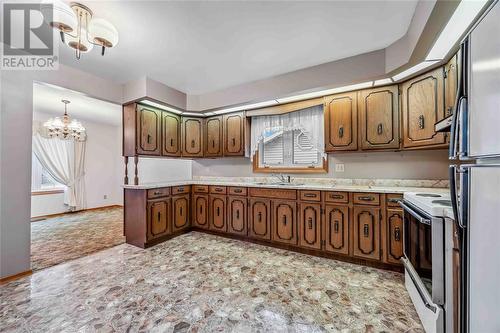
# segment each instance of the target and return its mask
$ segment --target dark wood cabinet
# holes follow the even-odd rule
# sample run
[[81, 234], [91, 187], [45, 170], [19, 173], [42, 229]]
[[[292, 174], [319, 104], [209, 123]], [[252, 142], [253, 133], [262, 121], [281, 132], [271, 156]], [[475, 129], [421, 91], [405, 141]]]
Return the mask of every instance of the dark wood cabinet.
[[354, 206], [353, 211], [353, 256], [365, 259], [379, 260], [381, 259], [380, 240], [380, 223], [381, 215], [380, 208], [358, 206]]
[[389, 86], [364, 90], [359, 93], [358, 105], [359, 109], [360, 141], [361, 149], [365, 150], [378, 149], [396, 149], [400, 147], [399, 124], [399, 112], [398, 85]]
[[161, 111], [140, 105], [137, 105], [137, 137], [138, 137], [136, 150], [138, 154], [147, 155], [161, 155], [161, 146], [160, 142], [161, 134]]
[[172, 197], [173, 222], [173, 232], [185, 229], [190, 227], [190, 220], [189, 211], [190, 205], [189, 194], [185, 194]]
[[297, 223], [296, 219], [297, 213], [296, 202], [292, 201], [278, 200], [273, 200], [272, 203], [272, 240], [276, 242], [288, 244], [297, 244]]
[[204, 157], [219, 157], [223, 155], [222, 139], [223, 133], [223, 123], [222, 116], [216, 116], [205, 119], [205, 129], [204, 133], [205, 137], [205, 150]]
[[271, 213], [271, 204], [269, 199], [257, 198], [249, 198], [248, 217], [248, 235], [253, 238], [261, 239], [266, 240], [271, 240], [271, 227], [270, 223]]
[[232, 234], [240, 235], [244, 236], [247, 235], [247, 198], [239, 196], [229, 196], [227, 202], [227, 216], [228, 232]]
[[159, 237], [167, 235], [171, 233], [170, 218], [170, 199], [158, 199], [154, 200], [149, 200], [147, 204], [147, 241], [152, 240]]
[[213, 230], [225, 232], [227, 230], [226, 221], [226, 196], [222, 195], [209, 195], [210, 205], [210, 224], [209, 228]]
[[403, 214], [402, 210], [398, 209], [387, 209], [386, 222], [386, 230], [387, 262], [397, 264], [401, 264], [400, 259], [403, 255]]
[[330, 204], [325, 204], [325, 210], [324, 225], [325, 251], [339, 254], [348, 255], [349, 253], [349, 233], [350, 235], [349, 226], [349, 207], [347, 206]]
[[358, 149], [357, 136], [357, 92], [350, 92], [341, 94], [325, 97], [324, 102], [325, 149], [327, 152], [356, 150]]
[[182, 157], [203, 157], [203, 124], [204, 120], [201, 118], [196, 118], [182, 117]]
[[224, 127], [223, 125], [224, 131], [223, 139], [224, 145], [224, 156], [245, 156], [245, 117], [243, 111], [238, 113], [233, 113], [224, 115], [223, 119]]
[[452, 115], [458, 88], [458, 82], [459, 78], [458, 65], [457, 60], [458, 56], [454, 55], [444, 67], [444, 107], [445, 117]]
[[299, 246], [319, 250], [321, 249], [321, 224], [321, 214], [322, 210], [321, 208], [321, 204], [317, 203], [301, 202], [299, 205], [298, 232], [298, 236], [299, 238], [298, 242]]
[[444, 118], [443, 83], [443, 67], [439, 68], [405, 82], [401, 86], [402, 92], [401, 96], [402, 106], [403, 130], [403, 142], [404, 148], [412, 148], [427, 147], [445, 144], [445, 134], [435, 132], [435, 123]]
[[181, 156], [181, 117], [177, 115], [167, 112], [162, 112], [162, 155], [176, 157]]
[[192, 198], [192, 220], [193, 226], [202, 228], [207, 229], [209, 228], [209, 209], [208, 211], [209, 203], [209, 199], [208, 195], [198, 194], [194, 194]]

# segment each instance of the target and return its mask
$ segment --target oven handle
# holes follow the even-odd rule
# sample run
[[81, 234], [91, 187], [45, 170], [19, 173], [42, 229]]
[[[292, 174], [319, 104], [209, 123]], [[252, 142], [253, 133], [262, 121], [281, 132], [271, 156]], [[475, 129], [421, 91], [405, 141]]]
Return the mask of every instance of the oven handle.
[[437, 309], [435, 305], [431, 304], [431, 302], [429, 301], [424, 293], [415, 279], [413, 275], [414, 274], [414, 270], [407, 258], [401, 258], [401, 262], [402, 262], [406, 270], [409, 271], [408, 275], [409, 275], [413, 282], [413, 284], [417, 290], [426, 307], [435, 313]]
[[431, 225], [431, 221], [430, 220], [423, 217], [410, 207], [403, 202], [404, 201], [399, 201], [399, 205], [406, 211], [407, 211], [413, 216], [417, 219], [419, 220], [419, 222], [424, 224]]

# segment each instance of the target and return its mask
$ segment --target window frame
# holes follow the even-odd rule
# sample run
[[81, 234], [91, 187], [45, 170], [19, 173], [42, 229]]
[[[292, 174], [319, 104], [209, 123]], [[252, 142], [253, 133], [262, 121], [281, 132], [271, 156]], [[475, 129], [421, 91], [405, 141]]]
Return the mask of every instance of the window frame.
[[322, 158], [323, 162], [320, 166], [310, 167], [311, 166], [305, 167], [279, 167], [269, 166], [261, 167], [259, 164], [259, 151], [256, 151], [253, 160], [253, 172], [256, 173], [299, 173], [303, 174], [316, 173], [328, 173], [328, 160], [324, 157]]

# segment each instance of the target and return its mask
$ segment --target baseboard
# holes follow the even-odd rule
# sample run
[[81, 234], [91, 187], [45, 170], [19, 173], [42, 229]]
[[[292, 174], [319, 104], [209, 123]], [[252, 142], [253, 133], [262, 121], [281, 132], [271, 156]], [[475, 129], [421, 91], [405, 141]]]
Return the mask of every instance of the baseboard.
[[30, 270], [13, 275], [2, 278], [0, 278], [0, 284], [5, 284], [23, 277], [31, 275], [33, 272], [31, 269]]
[[90, 208], [82, 210], [76, 211], [67, 211], [67, 212], [51, 214], [38, 216], [31, 217], [31, 222], [36, 222], [47, 219], [48, 218], [52, 218], [69, 214], [90, 211], [105, 209], [123, 207], [123, 205], [108, 205], [110, 206], [105, 206]]

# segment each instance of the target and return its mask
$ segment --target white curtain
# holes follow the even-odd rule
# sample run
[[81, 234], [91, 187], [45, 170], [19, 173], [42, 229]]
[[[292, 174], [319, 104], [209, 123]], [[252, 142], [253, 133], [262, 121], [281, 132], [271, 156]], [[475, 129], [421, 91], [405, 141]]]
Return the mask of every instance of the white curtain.
[[267, 116], [258, 116], [252, 117], [251, 126], [251, 158], [252, 160], [262, 141], [276, 133], [281, 131], [288, 132], [286, 131], [300, 130], [308, 137], [312, 145], [320, 152], [322, 152], [322, 157], [325, 157], [324, 148], [324, 123], [323, 104], [315, 106], [281, 115]]
[[56, 138], [51, 138], [43, 137], [40, 133], [36, 132], [33, 137], [32, 145], [34, 154], [46, 171], [58, 182], [66, 186], [65, 195], [65, 203], [74, 211], [85, 209], [85, 185], [84, 181], [85, 169], [85, 141], [63, 140]]

